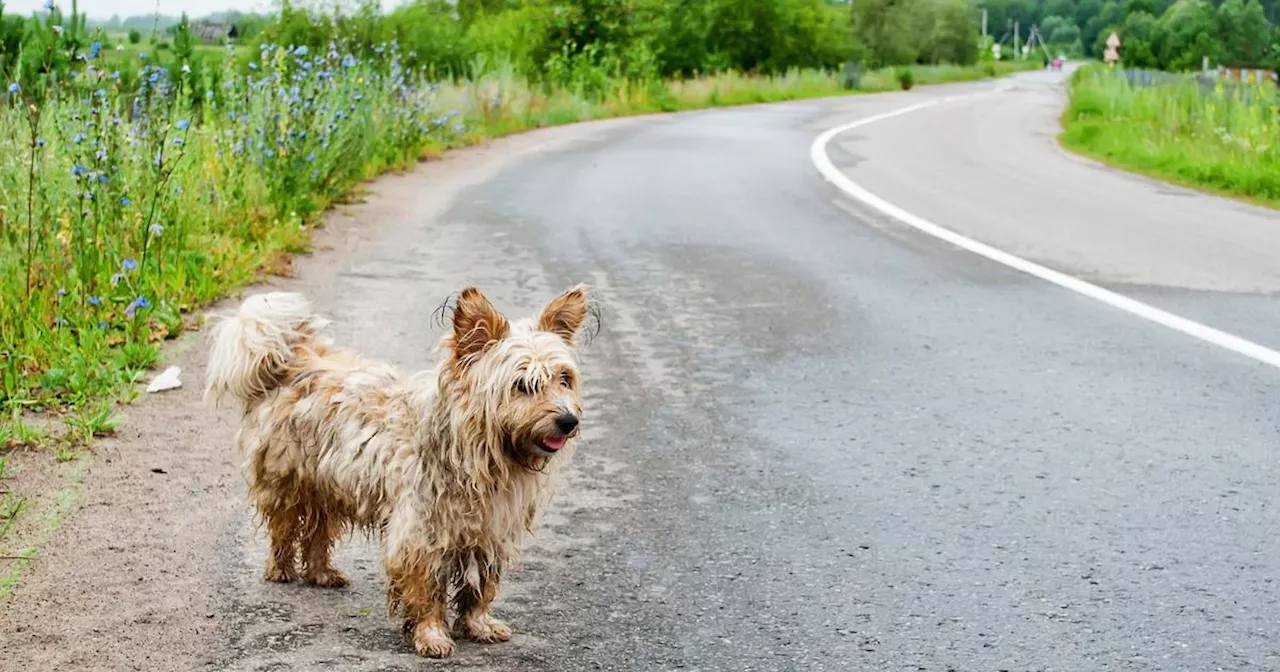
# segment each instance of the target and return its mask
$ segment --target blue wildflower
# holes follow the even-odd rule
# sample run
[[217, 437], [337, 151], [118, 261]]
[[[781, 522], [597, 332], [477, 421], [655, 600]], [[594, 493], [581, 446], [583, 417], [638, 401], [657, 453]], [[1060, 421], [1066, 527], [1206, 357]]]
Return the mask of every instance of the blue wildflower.
[[108, 176], [104, 173], [100, 173], [98, 176], [99, 183], [106, 184], [109, 180]]
[[108, 325], [106, 321], [99, 321], [97, 325], [99, 329], [103, 329], [103, 330], [107, 329]]
[[46, 144], [45, 140], [41, 139], [38, 139], [37, 142], [38, 147], [44, 147]]
[[189, 65], [184, 63], [182, 66], [181, 71], [184, 74], [190, 74], [191, 70]]
[[95, 154], [95, 158], [99, 161], [105, 161], [108, 155], [105, 149], [99, 149]]
[[73, 166], [71, 173], [73, 177], [77, 177], [83, 175], [87, 172], [86, 168], [78, 164]]
[[253, 62], [251, 62], [248, 67], [252, 70], [257, 70], [257, 64]]
[[122, 206], [128, 207], [131, 203], [130, 199], [126, 196], [123, 196], [120, 201]]
[[43, 8], [47, 11], [51, 11], [54, 9], [54, 5], [53, 0], [46, 0], [43, 5]]
[[156, 83], [159, 79], [159, 72], [153, 72], [148, 79], [150, 83]]
[[101, 298], [96, 296], [90, 296], [87, 300], [90, 306], [101, 306]]
[[77, 144], [84, 141], [86, 137], [82, 134], [78, 133], [73, 139], [73, 142], [77, 143]]
[[67, 291], [65, 287], [61, 287], [57, 292], [57, 296], [60, 298], [66, 295]]
[[112, 275], [110, 282], [113, 286], [119, 284], [123, 278], [123, 273], [116, 273]]
[[118, 71], [114, 71], [110, 77], [114, 80], [118, 80], [120, 77], [120, 72]]
[[137, 266], [137, 261], [132, 258], [127, 258], [122, 261], [121, 266], [123, 270], [128, 271], [136, 270]]
[[143, 309], [148, 308], [151, 306], [150, 302], [144, 297], [140, 295], [126, 308], [126, 316], [133, 317], [137, 310], [141, 308]]
[[303, 45], [298, 47], [294, 51], [294, 55], [299, 56], [305, 56], [310, 52], [307, 46]]
[[107, 95], [104, 89], [97, 89], [94, 94], [96, 97], [103, 98]]
[[163, 233], [164, 229], [163, 225], [157, 224], [152, 224], [149, 228], [150, 233], [155, 236], [159, 236]]
[[310, 153], [307, 157], [307, 162], [314, 162], [316, 158], [316, 156], [314, 153]]
[[177, 124], [177, 128], [186, 131], [189, 127], [189, 122], [186, 120], [180, 120]]
[[140, 60], [144, 60], [143, 61], [147, 60], [147, 54], [144, 52], [140, 52], [139, 55]]
[[8, 88], [8, 92], [11, 94], [15, 94], [20, 92], [20, 88], [19, 84], [15, 83], [11, 83]]
[[181, 146], [184, 144], [184, 140], [181, 138], [175, 138], [172, 143], [176, 146]]

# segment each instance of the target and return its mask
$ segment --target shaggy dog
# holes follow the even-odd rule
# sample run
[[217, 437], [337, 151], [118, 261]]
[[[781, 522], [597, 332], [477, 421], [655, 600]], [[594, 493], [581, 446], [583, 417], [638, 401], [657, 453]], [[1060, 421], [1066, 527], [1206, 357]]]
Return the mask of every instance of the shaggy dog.
[[448, 657], [455, 647], [446, 618], [450, 601], [456, 613], [452, 633], [481, 643], [508, 641], [512, 630], [489, 613], [503, 572], [519, 562], [522, 542], [547, 491], [551, 467], [564, 461], [576, 442], [582, 410], [575, 341], [591, 310], [585, 288], [579, 285], [556, 298], [532, 318], [510, 322], [474, 287], [462, 291], [452, 309], [452, 330], [440, 340], [440, 361], [433, 369], [407, 377], [388, 365], [336, 347], [322, 334], [328, 322], [313, 313], [309, 301], [295, 293], [267, 293], [246, 298], [238, 312], [215, 325], [205, 393], [208, 400], [238, 399], [245, 409], [237, 437], [250, 497], [270, 533], [271, 545], [264, 572], [267, 581], [286, 582], [299, 578], [322, 587], [344, 586], [348, 578], [331, 563], [331, 547], [350, 527], [380, 533], [389, 609], [405, 616], [405, 633], [421, 656]]

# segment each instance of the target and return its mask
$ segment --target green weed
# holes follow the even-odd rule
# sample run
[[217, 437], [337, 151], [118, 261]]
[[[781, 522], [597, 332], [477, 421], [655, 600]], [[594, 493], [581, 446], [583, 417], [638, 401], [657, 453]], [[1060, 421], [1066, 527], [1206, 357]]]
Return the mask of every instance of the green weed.
[[0, 500], [0, 539], [3, 539], [12, 529], [16, 523], [18, 517], [26, 504], [26, 499], [17, 496], [11, 493], [6, 493]]
[[110, 435], [114, 433], [119, 424], [119, 418], [110, 404], [106, 403], [98, 403], [79, 409], [66, 419], [66, 424], [71, 432], [66, 438], [75, 445], [91, 445], [94, 438]]
[[1280, 106], [1274, 84], [1202, 83], [1191, 77], [1162, 76], [1144, 84], [1141, 72], [1132, 84], [1125, 72], [1090, 66], [1077, 71], [1070, 84], [1070, 102], [1063, 116], [1064, 130], [1060, 137], [1065, 146], [1114, 165], [1183, 184], [1280, 206]]

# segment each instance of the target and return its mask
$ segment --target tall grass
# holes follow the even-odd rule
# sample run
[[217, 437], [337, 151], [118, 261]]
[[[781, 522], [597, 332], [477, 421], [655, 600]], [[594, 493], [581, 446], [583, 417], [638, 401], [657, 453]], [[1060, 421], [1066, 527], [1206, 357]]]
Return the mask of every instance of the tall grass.
[[1249, 85], [1227, 82], [1203, 82], [1191, 77], [1136, 78], [1133, 84], [1124, 72], [1090, 66], [1077, 71], [1070, 82], [1070, 102], [1064, 114], [1061, 140], [1066, 146], [1116, 165], [1176, 182], [1280, 205], [1280, 100], [1273, 84]]
[[[288, 255], [304, 250], [314, 216], [360, 180], [450, 147], [539, 126], [638, 113], [844, 94], [839, 75], [800, 70], [768, 78], [729, 74], [674, 83], [613, 81], [604, 90], [529, 84], [510, 67], [487, 67], [475, 79], [441, 86], [404, 67], [394, 42], [377, 48], [374, 57], [360, 61], [338, 42], [323, 50], [264, 45], [246, 72], [228, 56], [216, 76], [145, 64], [135, 85], [117, 76], [111, 53], [85, 55], [72, 78], [52, 83], [37, 96], [13, 84], [0, 94], [0, 409], [2, 418], [20, 418], [14, 410], [75, 407], [81, 418], [106, 417], [97, 405], [159, 361], [158, 342], [183, 332], [191, 311], [267, 273], [285, 272]], [[974, 79], [1010, 70], [987, 68], [917, 67], [917, 83]], [[898, 88], [892, 71], [865, 74], [861, 91]]]
[[264, 49], [252, 75], [237, 76], [228, 59], [220, 90], [190, 97], [191, 73], [146, 65], [138, 88], [122, 86], [113, 72], [89, 59], [77, 75], [34, 98], [15, 84], [8, 86], [0, 113], [0, 310], [0, 407], [78, 405], [105, 394], [158, 360], [154, 342], [182, 331], [184, 313], [276, 264], [280, 254], [305, 247], [307, 218], [364, 176], [414, 158], [431, 139], [444, 141], [461, 130], [437, 105], [435, 86], [401, 69], [393, 47], [380, 63], [362, 63], [334, 48], [319, 54], [276, 47]]

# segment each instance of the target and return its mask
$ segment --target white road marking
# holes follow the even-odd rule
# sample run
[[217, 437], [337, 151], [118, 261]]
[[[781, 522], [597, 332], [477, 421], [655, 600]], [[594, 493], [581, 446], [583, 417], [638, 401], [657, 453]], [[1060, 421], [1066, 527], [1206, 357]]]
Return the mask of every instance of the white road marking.
[[[919, 103], [831, 128], [816, 138], [811, 146], [811, 160], [824, 178], [853, 198], [919, 231], [986, 258], [1147, 320], [1280, 369], [1280, 352], [1234, 335], [1138, 301], [1069, 275], [1046, 267], [961, 235], [914, 214], [874, 194], [853, 181], [833, 164], [827, 153], [827, 146], [833, 138], [848, 131], [888, 119], [980, 94], [969, 94]], [[1007, 86], [997, 90], [1008, 90]]]

